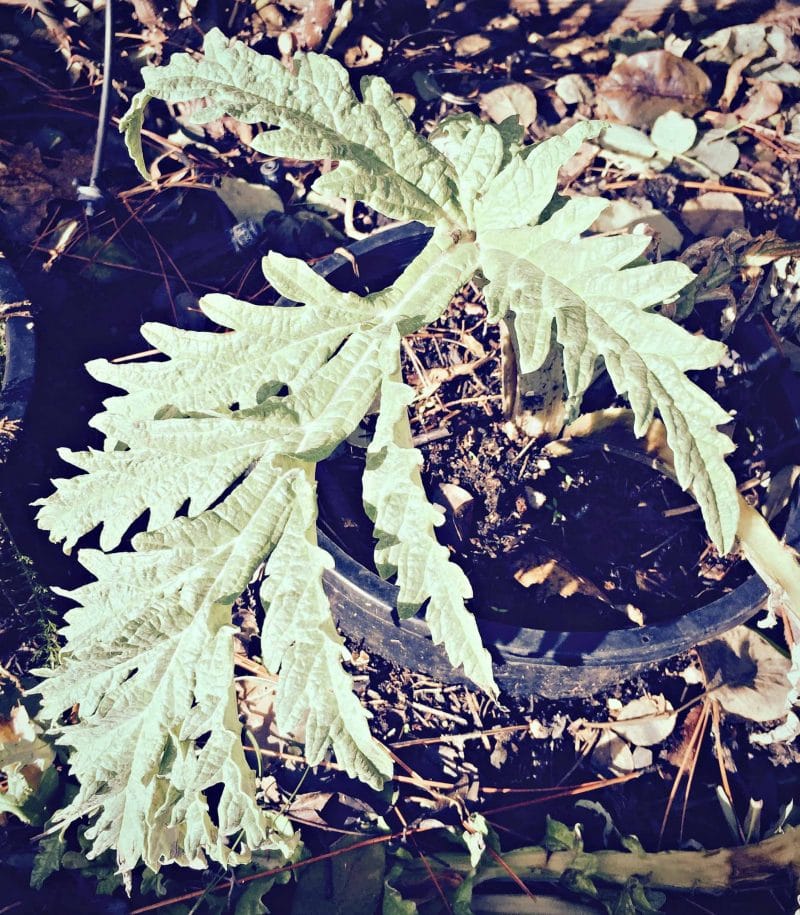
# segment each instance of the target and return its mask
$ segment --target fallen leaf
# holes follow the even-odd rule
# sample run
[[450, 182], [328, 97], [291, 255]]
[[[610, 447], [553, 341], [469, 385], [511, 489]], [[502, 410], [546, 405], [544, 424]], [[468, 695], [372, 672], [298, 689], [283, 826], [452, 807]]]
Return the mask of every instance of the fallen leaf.
[[632, 232], [641, 226], [659, 238], [661, 252], [665, 254], [679, 250], [683, 243], [683, 235], [674, 223], [660, 211], [655, 209], [649, 201], [643, 198], [635, 198], [627, 200], [618, 200], [610, 201], [609, 205], [593, 224], [592, 229], [598, 232], [628, 231]]
[[651, 140], [659, 149], [672, 155], [682, 155], [694, 145], [697, 135], [697, 128], [693, 120], [682, 115], [678, 111], [670, 110], [657, 118], [651, 130]]
[[783, 85], [795, 87], [800, 86], [800, 70], [788, 63], [780, 62], [777, 57], [768, 57], [751, 66], [750, 73], [762, 80], [779, 83]]
[[463, 546], [469, 538], [472, 532], [475, 503], [474, 496], [462, 487], [450, 482], [442, 482], [437, 486], [432, 500], [444, 509], [445, 523], [438, 529], [437, 536], [441, 537], [443, 543], [459, 547]]
[[580, 594], [609, 604], [609, 598], [595, 584], [576, 571], [568, 559], [551, 545], [537, 539], [529, 538], [524, 548], [512, 561], [513, 574], [516, 581], [525, 588], [541, 586], [548, 595], [556, 595], [565, 598]]
[[456, 41], [455, 46], [455, 53], [456, 57], [470, 57], [479, 55], [491, 47], [491, 42], [485, 36], [478, 34], [470, 34], [464, 36]]
[[384, 47], [367, 35], [362, 35], [357, 44], [348, 48], [344, 55], [344, 62], [346, 67], [351, 68], [356, 68], [370, 66], [377, 63], [383, 58], [384, 51]]
[[722, 29], [702, 39], [701, 44], [707, 48], [700, 59], [717, 62], [731, 64], [738, 59], [759, 52], [763, 54], [767, 50], [765, 26], [756, 23], [739, 25]]
[[529, 87], [520, 83], [511, 83], [481, 95], [479, 102], [480, 108], [496, 123], [500, 123], [512, 116], [516, 117], [523, 128], [526, 128], [535, 122], [537, 115], [537, 103], [535, 95]]
[[275, 211], [284, 212], [283, 203], [276, 191], [266, 185], [250, 183], [243, 179], [227, 176], [221, 178], [220, 186], [216, 190], [219, 198], [230, 211], [236, 220], [240, 222], [249, 219], [262, 219], [267, 213]]
[[334, 0], [293, 0], [291, 6], [298, 10], [301, 14], [299, 18], [291, 27], [291, 32], [296, 40], [296, 47], [303, 50], [313, 50], [319, 47], [325, 34], [335, 15], [335, 5]]
[[732, 103], [740, 87], [742, 81], [744, 70], [756, 59], [761, 55], [757, 51], [736, 59], [730, 66], [726, 78], [724, 90], [719, 100], [719, 106], [722, 111], [727, 111]]
[[633, 127], [611, 123], [600, 135], [599, 140], [604, 149], [609, 149], [614, 151], [632, 155], [643, 160], [649, 159], [656, 155], [657, 151], [656, 147], [644, 132]]
[[332, 792], [312, 791], [295, 795], [286, 812], [292, 817], [303, 822], [304, 825], [314, 825], [325, 828], [329, 825], [327, 820], [322, 815], [324, 809], [334, 795]]
[[[632, 744], [638, 747], [652, 746], [663, 741], [672, 733], [676, 721], [671, 703], [661, 694], [643, 696], [633, 700], [624, 706], [612, 726], [615, 732]], [[644, 719], [628, 723], [628, 719]]]
[[597, 770], [603, 772], [607, 771], [616, 776], [626, 775], [635, 770], [633, 753], [629, 745], [611, 730], [604, 730], [601, 734], [592, 752], [591, 759], [592, 766]]
[[739, 197], [729, 192], [711, 191], [699, 195], [685, 203], [681, 210], [681, 219], [690, 231], [699, 236], [709, 234], [724, 235], [733, 230], [744, 226], [744, 209]]
[[[759, 305], [762, 309], [767, 308], [772, 312], [774, 330], [783, 337], [797, 335], [800, 330], [800, 251], [774, 260], [759, 294]], [[785, 355], [792, 361], [791, 345]]]
[[572, 182], [585, 173], [588, 167], [592, 164], [598, 153], [598, 148], [594, 143], [588, 142], [584, 142], [577, 151], [559, 170], [559, 185], [565, 188], [569, 186]]
[[700, 112], [706, 105], [711, 86], [709, 78], [696, 64], [661, 49], [641, 52], [622, 59], [598, 85], [598, 113], [603, 117], [638, 127], [652, 125], [660, 115], [672, 110], [691, 116]]
[[584, 78], [577, 74], [569, 74], [559, 78], [556, 82], [554, 89], [557, 96], [568, 105], [574, 104], [587, 103], [592, 100], [592, 91], [589, 85]]
[[[692, 758], [695, 733], [703, 713], [703, 704], [695, 704], [688, 711], [676, 735], [678, 742], [665, 748], [660, 756], [676, 768], [682, 767]], [[689, 685], [702, 685], [702, 673], [691, 665], [683, 675]], [[695, 744], [694, 752], [698, 751]]]
[[0, 162], [0, 229], [7, 236], [23, 243], [31, 241], [36, 235], [39, 226], [47, 214], [48, 203], [57, 199], [75, 200], [76, 196], [75, 185], [87, 182], [91, 168], [91, 156], [72, 150], [65, 151], [58, 165], [52, 167], [44, 165], [40, 150], [32, 144], [28, 144], [14, 151], [6, 165]]
[[786, 721], [776, 727], [765, 733], [754, 733], [750, 735], [750, 742], [755, 745], [768, 746], [775, 744], [791, 744], [800, 734], [800, 719], [796, 713], [790, 711], [787, 716]]
[[758, 633], [743, 625], [697, 647], [712, 696], [725, 711], [750, 720], [762, 722], [783, 719], [787, 712], [787, 699], [790, 687], [788, 675], [791, 664], [770, 642]]
[[755, 80], [748, 92], [747, 101], [734, 112], [741, 120], [754, 123], [767, 119], [780, 111], [783, 100], [783, 92], [778, 83], [762, 80]]
[[706, 167], [716, 176], [723, 177], [728, 174], [737, 164], [739, 157], [739, 150], [737, 145], [727, 138], [727, 130], [712, 129], [706, 133], [688, 154], [691, 159]]

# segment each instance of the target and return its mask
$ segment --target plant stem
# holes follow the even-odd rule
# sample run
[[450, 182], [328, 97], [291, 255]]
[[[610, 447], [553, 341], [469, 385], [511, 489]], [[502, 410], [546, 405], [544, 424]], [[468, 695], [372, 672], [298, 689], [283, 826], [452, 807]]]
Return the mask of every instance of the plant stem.
[[[786, 874], [796, 880], [800, 874], [800, 827], [786, 827], [784, 832], [752, 845], [697, 851], [632, 852], [613, 850], [604, 850], [592, 853], [577, 850], [550, 852], [540, 847], [526, 847], [502, 854], [505, 868], [494, 862], [483, 864], [475, 878], [476, 885], [491, 880], [510, 880], [508, 868], [525, 882], [558, 882], [566, 871], [577, 870], [595, 880], [616, 885], [624, 885], [631, 877], [638, 877], [648, 888], [715, 893], [764, 882]], [[438, 855], [434, 858], [445, 869], [465, 875], [471, 871], [470, 856], [453, 852]], [[408, 867], [396, 885], [403, 889], [426, 878], [416, 864]]]
[[518, 348], [513, 325], [513, 316], [500, 321], [500, 351], [503, 413], [508, 425], [507, 432], [513, 438], [519, 430], [532, 439], [554, 439], [563, 428], [565, 419], [563, 365], [561, 349], [557, 344], [553, 343], [547, 357], [541, 367], [533, 372], [524, 374], [519, 371]]

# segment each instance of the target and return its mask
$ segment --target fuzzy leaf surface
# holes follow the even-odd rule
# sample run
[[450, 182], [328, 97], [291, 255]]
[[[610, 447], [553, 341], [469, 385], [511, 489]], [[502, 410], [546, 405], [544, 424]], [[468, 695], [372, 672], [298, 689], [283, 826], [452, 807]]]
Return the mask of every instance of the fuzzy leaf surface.
[[725, 352], [721, 344], [692, 335], [677, 324], [648, 309], [676, 295], [694, 275], [677, 261], [629, 267], [645, 250], [649, 239], [632, 236], [580, 238], [589, 218], [596, 212], [596, 203], [574, 199], [541, 226], [479, 233], [481, 267], [489, 282], [485, 293], [493, 320], [513, 312], [521, 372], [531, 372], [540, 367], [551, 347], [553, 329], [563, 352], [565, 375], [573, 411], [577, 413], [583, 393], [592, 381], [598, 359], [602, 357], [616, 390], [628, 397], [636, 417], [635, 433], [642, 436], [658, 410], [667, 428], [680, 484], [695, 493], [710, 535], [723, 553], [733, 546], [739, 511], [734, 478], [723, 457], [733, 449], [730, 439], [716, 428], [730, 420], [728, 415], [713, 399], [687, 377], [686, 372], [716, 366]]
[[457, 201], [455, 175], [449, 160], [417, 133], [383, 79], [365, 76], [360, 83], [361, 102], [351, 88], [347, 71], [334, 59], [312, 53], [295, 55], [291, 71], [274, 58], [259, 54], [238, 41], [230, 43], [217, 28], [206, 35], [201, 60], [186, 54], [174, 54], [167, 66], [144, 68], [145, 89], [134, 100], [120, 127], [125, 130], [129, 148], [142, 173], [147, 177], [141, 146], [143, 112], [151, 97], [177, 103], [205, 99], [205, 106], [193, 115], [197, 123], [208, 123], [226, 114], [246, 123], [262, 122], [275, 128], [258, 134], [252, 146], [265, 154], [307, 160], [329, 159], [339, 162], [339, 167], [315, 181], [317, 192], [360, 200], [396, 219], [417, 219], [430, 226], [463, 223], [463, 215]]
[[472, 596], [472, 589], [464, 572], [450, 560], [449, 551], [437, 541], [434, 529], [444, 521], [442, 513], [427, 500], [420, 474], [422, 455], [412, 444], [407, 408], [414, 396], [413, 389], [401, 382], [399, 352], [394, 372], [383, 379], [380, 395], [380, 410], [375, 432], [367, 453], [367, 464], [363, 479], [363, 494], [367, 512], [374, 524], [377, 543], [375, 551], [376, 565], [384, 578], [396, 573], [399, 588], [398, 611], [403, 616], [412, 615], [427, 600], [426, 617], [434, 642], [443, 643], [454, 666], [463, 665], [466, 675], [491, 694], [497, 694], [489, 653], [484, 649], [476, 623], [464, 602]]
[[[208, 857], [229, 864], [266, 841], [269, 824], [255, 802], [253, 778], [243, 756], [234, 688], [232, 605], [265, 557], [263, 656], [270, 669], [280, 675], [276, 699], [277, 724], [287, 731], [304, 722], [309, 762], [318, 762], [330, 747], [345, 770], [376, 786], [392, 771], [389, 756], [370, 736], [366, 716], [341, 665], [344, 651], [321, 584], [331, 559], [317, 544], [314, 465], [353, 431], [369, 410], [384, 378], [397, 368], [399, 328], [417, 328], [439, 314], [474, 269], [477, 249], [437, 235], [391, 288], [363, 297], [334, 290], [302, 262], [271, 254], [264, 269], [280, 292], [306, 299], [300, 307], [256, 307], [225, 297], [213, 296], [201, 306], [232, 329], [227, 333], [186, 332], [149, 324], [148, 335], [160, 343], [169, 360], [131, 365], [91, 364], [93, 375], [128, 392], [108, 399], [92, 424], [106, 435], [107, 450], [63, 453], [83, 473], [56, 482], [56, 491], [41, 504], [38, 523], [69, 546], [101, 524], [100, 547], [115, 549], [138, 517], [149, 512], [148, 531], [132, 538], [132, 550], [109, 553], [84, 549], [79, 558], [97, 580], [68, 595], [79, 605], [69, 612], [63, 663], [40, 683], [45, 719], [56, 723], [64, 709], [80, 706], [78, 723], [54, 727], [62, 743], [72, 748], [71, 765], [82, 787], [74, 801], [58, 815], [63, 823], [93, 813], [94, 854], [115, 847], [122, 870], [132, 869], [140, 858], [154, 870], [167, 861], [198, 865]], [[216, 822], [208, 815], [208, 790], [224, 785]], [[273, 330], [285, 346], [276, 352], [262, 336]]]
[[[417, 135], [383, 79], [366, 77], [355, 94], [344, 67], [319, 54], [296, 55], [291, 70], [212, 30], [201, 58], [177, 53], [165, 67], [144, 69], [145, 86], [122, 121], [130, 151], [146, 175], [140, 140], [149, 99], [201, 103], [195, 120], [206, 123], [225, 114], [266, 128], [253, 143], [263, 154], [338, 163], [315, 182], [317, 191], [360, 200], [392, 218], [419, 220], [436, 230], [427, 246], [391, 287], [365, 296], [336, 291], [303, 263], [273, 253], [263, 261], [266, 278], [297, 307], [255, 307], [223, 295], [208, 296], [200, 305], [227, 333], [201, 333], [145, 324], [144, 335], [167, 359], [137, 364], [90, 363], [91, 374], [125, 393], [109, 398], [93, 423], [105, 436], [104, 450], [63, 454], [82, 474], [61, 481], [40, 507], [39, 524], [69, 547], [99, 527], [101, 550], [82, 550], [80, 559], [97, 580], [73, 592], [61, 665], [42, 674], [43, 716], [70, 753], [80, 792], [57, 817], [63, 824], [90, 815], [94, 856], [115, 847], [123, 872], [143, 861], [154, 871], [167, 861], [202, 866], [208, 857], [229, 866], [259, 846], [291, 852], [289, 827], [257, 806], [253, 775], [244, 757], [233, 680], [232, 604], [265, 561], [263, 656], [270, 670], [280, 674], [275, 703], [278, 727], [305, 726], [307, 757], [314, 764], [331, 748], [345, 770], [376, 786], [392, 771], [389, 756], [370, 736], [367, 718], [341, 665], [343, 650], [321, 582], [332, 561], [317, 542], [314, 467], [354, 431], [380, 395], [381, 408], [365, 474], [365, 501], [376, 525], [378, 564], [384, 574], [396, 574], [404, 613], [426, 604], [431, 633], [479, 684], [494, 692], [491, 666], [465, 605], [471, 586], [434, 537], [438, 514], [424, 496], [406, 414], [410, 393], [399, 376], [398, 340], [439, 318], [458, 289], [479, 269], [489, 281], [485, 292], [492, 321], [513, 312], [521, 367], [529, 372], [545, 359], [556, 329], [574, 408], [602, 356], [618, 390], [629, 395], [640, 433], [658, 408], [667, 427], [681, 484], [694, 490], [713, 538], [725, 550], [731, 545], [738, 510], [734, 482], [723, 458], [731, 444], [716, 428], [728, 418], [685, 374], [715, 364], [722, 350], [647, 310], [677, 292], [691, 275], [678, 265], [637, 266], [646, 238], [581, 238], [606, 203], [581, 197], [568, 202], [538, 226], [554, 195], [559, 168], [602, 124], [580, 122], [560, 136], [523, 150], [519, 126], [505, 121], [495, 128], [467, 115], [446, 120], [430, 141]], [[148, 529], [126, 544], [129, 528], [146, 515]], [[77, 719], [65, 724], [62, 713], [78, 706]]]

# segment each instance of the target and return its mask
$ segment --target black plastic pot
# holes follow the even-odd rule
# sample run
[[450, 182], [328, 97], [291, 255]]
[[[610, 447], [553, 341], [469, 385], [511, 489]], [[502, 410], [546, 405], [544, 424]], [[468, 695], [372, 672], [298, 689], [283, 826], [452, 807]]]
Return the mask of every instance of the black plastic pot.
[[[4, 312], [10, 315], [2, 322], [5, 356], [2, 390], [0, 390], [0, 470], [13, 447], [28, 406], [34, 380], [35, 358], [34, 325], [22, 287], [8, 261], [0, 254], [0, 315]], [[27, 605], [32, 596], [30, 579], [20, 564], [20, 556], [0, 516], [0, 619], [13, 616], [20, 609]], [[0, 626], [0, 641], [2, 641], [2, 626]], [[0, 491], [5, 482], [0, 480]]]
[[[552, 698], [588, 695], [676, 655], [751, 618], [762, 605], [768, 590], [756, 575], [720, 599], [669, 623], [607, 632], [570, 632], [533, 630], [491, 621], [478, 621], [483, 641], [494, 657], [496, 681], [504, 691], [519, 696], [536, 694]], [[397, 589], [351, 558], [321, 531], [320, 544], [334, 556], [335, 568], [325, 574], [325, 583], [335, 618], [343, 633], [390, 661], [450, 683], [470, 682], [451, 666], [442, 648], [434, 646], [423, 618], [399, 620], [395, 610]], [[358, 265], [357, 277], [349, 260], [337, 253], [318, 262], [315, 269], [340, 288], [362, 292], [379, 289], [390, 283], [424, 246], [430, 231], [414, 223], [379, 233], [349, 247]], [[0, 407], [0, 418], [22, 419], [33, 382], [34, 356], [34, 326], [29, 318], [12, 318], [6, 321], [7, 361]], [[21, 301], [23, 292], [0, 260], [0, 302]], [[795, 496], [787, 526], [787, 539], [794, 544], [800, 543], [800, 507]]]
[[[721, 598], [668, 623], [603, 632], [566, 632], [529, 629], [492, 621], [477, 620], [481, 635], [494, 660], [496, 680], [503, 691], [519, 696], [535, 694], [551, 698], [585, 696], [630, 677], [648, 667], [668, 659], [751, 618], [764, 604], [768, 590], [759, 577], [755, 575]], [[320, 544], [334, 556], [335, 568], [325, 574], [325, 585], [337, 623], [344, 634], [365, 644], [368, 650], [407, 668], [419, 671], [448, 683], [470, 683], [449, 661], [443, 649], [433, 644], [425, 622], [420, 616], [400, 621], [395, 610], [397, 589], [351, 558], [321, 531]], [[376, 234], [349, 247], [359, 267], [357, 279], [348, 260], [337, 253], [317, 263], [315, 269], [341, 289], [376, 290], [390, 283], [424, 245], [430, 234], [423, 226], [412, 224]], [[795, 494], [786, 529], [787, 541], [800, 544], [800, 501]]]
[[[5, 309], [12, 315], [5, 319], [3, 329], [5, 345], [5, 366], [0, 394], [0, 420], [11, 423], [21, 422], [26, 411], [33, 384], [35, 365], [35, 345], [33, 317], [24, 313], [26, 302], [24, 292], [9, 262], [0, 254], [0, 317]], [[14, 311], [24, 312], [15, 315]]]

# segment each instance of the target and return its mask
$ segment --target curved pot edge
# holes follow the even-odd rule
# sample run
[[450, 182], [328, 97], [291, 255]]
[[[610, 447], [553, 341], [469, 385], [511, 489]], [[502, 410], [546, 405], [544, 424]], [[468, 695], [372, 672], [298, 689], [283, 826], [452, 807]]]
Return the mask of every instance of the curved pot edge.
[[[5, 366], [0, 393], [0, 420], [18, 422], [22, 420], [27, 409], [33, 386], [35, 367], [35, 325], [32, 317], [24, 315], [14, 315], [4, 319], [5, 355]], [[0, 253], [0, 308], [26, 303], [25, 293], [13, 269], [4, 256]]]

